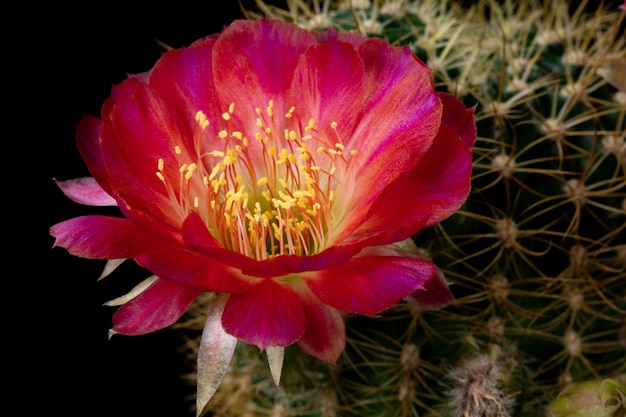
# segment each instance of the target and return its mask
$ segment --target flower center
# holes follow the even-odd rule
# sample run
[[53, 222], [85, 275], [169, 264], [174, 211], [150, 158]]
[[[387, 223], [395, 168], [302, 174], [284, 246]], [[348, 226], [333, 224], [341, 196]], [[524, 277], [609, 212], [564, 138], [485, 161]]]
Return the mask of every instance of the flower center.
[[190, 210], [197, 210], [212, 233], [225, 247], [261, 261], [278, 255], [309, 255], [321, 252], [328, 244], [328, 235], [336, 221], [344, 215], [336, 204], [337, 194], [350, 186], [349, 166], [356, 153], [355, 149], [347, 153], [338, 135], [335, 122], [321, 129], [313, 118], [304, 123], [298, 118], [294, 106], [281, 118], [275, 118], [273, 100], [264, 110], [255, 109], [257, 115], [254, 135], [251, 140], [242, 132], [232, 127], [234, 104], [230, 105], [228, 111], [223, 113], [220, 122], [219, 139], [202, 142], [210, 122], [202, 111], [198, 111], [195, 118], [199, 143], [211, 143], [213, 149], [201, 151], [196, 162], [187, 163], [181, 160], [182, 151], [177, 146], [180, 190], [178, 194], [173, 191], [167, 179], [163, 159], [159, 159], [157, 176], [166, 187], [171, 199], [177, 201], [184, 214]]

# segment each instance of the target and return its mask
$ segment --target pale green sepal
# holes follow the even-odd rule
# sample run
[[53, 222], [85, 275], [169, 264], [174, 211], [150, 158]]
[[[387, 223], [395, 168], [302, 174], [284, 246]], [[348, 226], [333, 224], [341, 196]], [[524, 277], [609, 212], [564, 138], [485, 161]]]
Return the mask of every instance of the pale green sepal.
[[159, 278], [155, 275], [151, 276], [138, 284], [126, 294], [117, 298], [108, 301], [103, 304], [106, 306], [118, 306], [123, 304], [137, 296], [144, 291], [153, 283]]
[[277, 388], [279, 385], [283, 366], [284, 358], [284, 354], [285, 348], [277, 346], [269, 346], [266, 348], [266, 352], [269, 366], [272, 377]]
[[551, 417], [614, 417], [623, 416], [626, 411], [626, 383], [623, 382], [624, 376], [620, 378], [587, 381], [576, 383], [564, 389], [555, 400], [549, 404], [547, 416]]
[[120, 259], [111, 259], [107, 261], [103, 270], [98, 279], [99, 280], [100, 280], [111, 274], [112, 272], [126, 260], [126, 258], [122, 258]]
[[237, 342], [237, 338], [226, 333], [222, 326], [222, 314], [228, 298], [228, 294], [220, 294], [209, 307], [205, 324], [198, 352], [197, 367], [197, 385], [196, 416], [201, 416], [204, 408], [217, 390], [229, 368], [230, 362], [233, 356]]

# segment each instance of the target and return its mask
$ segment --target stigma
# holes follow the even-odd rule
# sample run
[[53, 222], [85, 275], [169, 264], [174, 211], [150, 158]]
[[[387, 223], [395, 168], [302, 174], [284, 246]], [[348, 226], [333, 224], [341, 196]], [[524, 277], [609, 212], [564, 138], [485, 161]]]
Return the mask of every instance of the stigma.
[[[235, 103], [231, 105], [212, 122], [203, 111], [195, 113], [195, 149], [187, 150], [186, 155], [195, 155], [185, 162], [180, 146], [174, 148], [178, 170], [166, 169], [163, 157], [157, 161], [156, 177], [164, 186], [168, 197], [174, 204], [178, 213], [184, 218], [191, 211], [196, 211], [204, 221], [213, 236], [225, 247], [257, 260], [263, 260], [282, 255], [314, 255], [330, 245], [329, 236], [338, 219], [338, 194], [346, 194], [353, 170], [349, 169], [358, 153], [355, 149], [347, 151], [337, 131], [337, 123], [333, 121], [327, 126], [319, 126], [315, 119], [300, 117], [294, 105], [283, 114], [277, 114], [271, 99], [265, 108], [255, 108], [254, 128], [248, 132], [235, 127], [244, 125], [235, 116]], [[211, 123], [217, 124], [208, 130]]]

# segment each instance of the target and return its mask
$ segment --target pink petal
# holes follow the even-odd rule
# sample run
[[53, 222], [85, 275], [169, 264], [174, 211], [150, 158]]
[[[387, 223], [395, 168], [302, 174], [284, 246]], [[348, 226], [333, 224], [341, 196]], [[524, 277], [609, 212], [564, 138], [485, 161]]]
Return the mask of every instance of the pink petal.
[[[420, 288], [403, 299], [410, 303], [425, 310], [436, 310], [444, 307], [455, 301], [443, 274], [438, 267], [435, 272], [424, 284], [423, 288]], [[370, 247], [362, 252], [369, 255], [375, 254], [391, 256], [408, 257], [418, 259], [426, 259], [421, 253], [411, 238], [384, 246]]]
[[224, 248], [222, 244], [213, 236], [200, 216], [197, 212], [191, 212], [187, 217], [183, 223], [182, 234], [186, 246], [193, 250], [203, 254], [206, 257], [237, 268], [242, 269], [244, 263], [253, 261], [252, 259], [240, 253]]
[[[422, 228], [442, 221], [457, 211], [465, 201], [470, 190], [470, 180], [472, 165], [472, 155], [466, 145], [451, 128], [442, 124], [436, 139], [426, 155], [417, 166], [398, 177], [380, 196], [365, 216], [366, 220], [352, 233], [351, 240], [363, 236], [370, 236], [371, 244], [384, 244], [408, 238]], [[390, 224], [396, 229], [390, 231]]]
[[[174, 109], [170, 107], [147, 85], [139, 83], [135, 87], [131, 98], [119, 99], [109, 115], [109, 119], [104, 119], [101, 131], [101, 145], [111, 182], [117, 190], [123, 190], [120, 195], [128, 209], [124, 214], [135, 221], [134, 213], [144, 213], [153, 218], [168, 225], [173, 229], [179, 229], [183, 219], [175, 199], [171, 199], [161, 180], [156, 175], [159, 159], [163, 159], [164, 163], [163, 173], [174, 193], [179, 194], [180, 165], [184, 162], [198, 161], [194, 148], [188, 148], [184, 146], [186, 138], [194, 137], [191, 123], [183, 123]], [[176, 146], [181, 146], [182, 154], [176, 155]], [[201, 185], [201, 178], [196, 182]]]
[[363, 61], [359, 56], [353, 46], [346, 43], [336, 42], [321, 44], [309, 47], [299, 60], [288, 95], [289, 99], [307, 122], [309, 118], [313, 118], [322, 130], [326, 130], [329, 137], [334, 137], [334, 132], [330, 126], [333, 121], [338, 123], [336, 129], [339, 137], [343, 140], [349, 139], [361, 114], [363, 104], [367, 99], [367, 90], [363, 88], [363, 81], [365, 70]]
[[424, 284], [435, 272], [436, 268], [434, 264], [424, 259], [393, 256], [363, 256], [351, 260], [340, 266], [331, 269], [305, 275], [305, 281], [315, 295], [323, 302], [343, 312], [366, 314], [376, 314], [396, 303], [404, 297], [418, 289], [423, 288]]
[[[432, 72], [407, 49], [394, 48], [380, 40], [369, 39], [358, 48], [367, 70], [363, 84], [368, 100], [363, 109], [361, 119], [345, 148], [357, 150], [356, 158], [358, 165], [352, 174], [361, 186], [352, 187], [350, 201], [350, 216], [334, 232], [336, 241], [342, 241], [354, 231], [367, 217], [371, 205], [383, 192], [388, 185], [420, 161], [431, 146], [440, 125], [443, 106], [435, 93]], [[409, 90], [413, 94], [405, 94]]]
[[168, 247], [164, 250], [140, 254], [134, 258], [138, 264], [151, 271], [159, 277], [174, 281], [179, 284], [193, 287], [209, 292], [221, 292], [232, 293], [239, 292], [249, 289], [250, 285], [248, 280], [241, 276], [238, 271], [224, 264], [197, 253], [175, 247]]
[[368, 100], [364, 105], [363, 116], [347, 147], [358, 150], [361, 157], [365, 157], [360, 166], [368, 169], [370, 162], [374, 163], [381, 153], [392, 155], [399, 151], [409, 152], [408, 158], [418, 160], [426, 152], [435, 136], [440, 123], [442, 106], [435, 93], [432, 71], [414, 56], [408, 48], [395, 48], [379, 39], [369, 39], [360, 45], [358, 51], [367, 70], [363, 84]]
[[[106, 162], [110, 168], [110, 175], [115, 175], [114, 180], [119, 187], [134, 189], [133, 185], [139, 179], [147, 183], [158, 184], [162, 183], [155, 175], [159, 158], [163, 158], [165, 162], [165, 168], [174, 172], [178, 170], [179, 164], [174, 147], [178, 145], [186, 152], [189, 148], [182, 147], [185, 138], [193, 133], [189, 130], [190, 124], [184, 124], [163, 99], [151, 88], [144, 84], [136, 84], [131, 97], [118, 101], [112, 110], [101, 131], [102, 149], [106, 157]], [[178, 175], [171, 176], [165, 176], [178, 179]], [[195, 114], [189, 116], [192, 121]], [[186, 154], [179, 157], [185, 158]]]
[[461, 138], [468, 148], [473, 148], [477, 134], [477, 130], [474, 118], [474, 113], [476, 106], [467, 109], [454, 95], [444, 92], [438, 92], [438, 96], [441, 100], [443, 105], [442, 124], [446, 125], [454, 130]]
[[311, 32], [315, 35], [317, 41], [321, 43], [326, 43], [337, 40], [351, 44], [352, 46], [356, 48], [368, 38], [360, 33], [356, 31], [337, 31], [336, 29], [331, 27], [328, 31], [315, 31]]
[[117, 204], [116, 200], [103, 190], [97, 183], [93, 177], [84, 177], [65, 181], [59, 181], [55, 179], [56, 184], [67, 197], [80, 204], [95, 206], [116, 206]]
[[[217, 36], [215, 35], [195, 41], [191, 46], [169, 51], [163, 55], [150, 72], [148, 83], [170, 108], [175, 109], [181, 122], [190, 126], [195, 125], [195, 116], [198, 111], [203, 111], [211, 121], [218, 120], [224, 109], [219, 108], [213, 77], [213, 49]], [[197, 144], [197, 137], [193, 135], [181, 138], [184, 142], [178, 144], [183, 148], [194, 150]], [[218, 124], [212, 122], [208, 127], [209, 136], [217, 137], [219, 128]]]
[[404, 298], [405, 301], [424, 310], [438, 310], [447, 306], [454, 302], [454, 298], [445, 279], [443, 272], [438, 268], [436, 272], [425, 284], [423, 289], [419, 289]]
[[170, 281], [159, 279], [143, 292], [118, 308], [112, 317], [113, 325], [112, 333], [118, 333], [128, 335], [137, 335], [149, 333], [166, 327], [177, 321], [202, 291], [194, 288], [186, 287]]
[[233, 355], [237, 344], [237, 339], [225, 332], [222, 326], [222, 314], [228, 295], [219, 295], [216, 299], [210, 306], [208, 311], [198, 351], [197, 366], [197, 382], [196, 415], [200, 416], [204, 408], [216, 391], [228, 370]]
[[84, 115], [77, 126], [76, 135], [76, 141], [78, 149], [90, 172], [94, 178], [107, 194], [111, 196], [115, 196], [116, 191], [110, 183], [110, 181], [105, 163], [104, 162], [99, 141], [101, 126], [101, 120], [95, 116], [89, 115]]
[[146, 233], [141, 229], [126, 219], [103, 216], [85, 216], [75, 218], [56, 224], [50, 228], [50, 234], [56, 238], [54, 245], [66, 248], [69, 252], [76, 256], [94, 259], [113, 259], [132, 258], [142, 252], [161, 248], [161, 244], [153, 236]]
[[334, 364], [345, 348], [346, 341], [345, 326], [342, 313], [334, 308], [323, 303], [313, 295], [307, 287], [298, 291], [304, 304], [306, 317], [306, 328], [304, 333], [298, 343], [299, 346], [302, 351], [327, 362]]
[[[254, 122], [258, 116], [254, 111], [255, 107], [265, 108], [271, 100], [275, 100], [277, 114], [285, 114], [291, 105], [298, 105], [298, 103], [285, 103], [277, 99], [289, 88], [299, 58], [306, 48], [316, 43], [312, 33], [293, 25], [271, 19], [237, 20], [222, 32], [214, 47], [214, 61], [226, 64], [214, 67], [215, 84], [223, 104], [227, 106], [231, 103], [238, 103], [234, 115], [241, 120]], [[245, 129], [253, 131], [255, 125], [248, 123]], [[238, 51], [237, 55], [232, 53]]]
[[299, 295], [287, 285], [278, 283], [268, 279], [260, 279], [252, 284], [252, 288], [244, 293], [232, 294], [225, 308], [222, 321], [225, 330], [230, 334], [249, 343], [257, 345], [260, 349], [264, 349], [268, 346], [287, 346], [298, 340], [304, 334], [306, 319], [304, 308]]
[[191, 212], [183, 224], [183, 236], [186, 244], [189, 248], [202, 254], [208, 258], [233, 267], [239, 269], [243, 275], [266, 278], [278, 277], [296, 273], [326, 269], [335, 265], [339, 265], [348, 260], [359, 252], [362, 246], [359, 242], [355, 242], [351, 245], [330, 247], [321, 253], [308, 256], [286, 255], [277, 256], [264, 261], [257, 261], [244, 255], [224, 248], [210, 233], [203, 221], [197, 213]]

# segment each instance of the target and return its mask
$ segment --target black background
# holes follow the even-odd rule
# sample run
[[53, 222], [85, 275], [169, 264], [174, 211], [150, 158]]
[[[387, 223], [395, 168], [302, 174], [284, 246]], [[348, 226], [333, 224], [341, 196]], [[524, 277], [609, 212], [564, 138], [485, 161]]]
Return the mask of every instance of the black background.
[[[6, 37], [3, 51], [4, 153], [4, 257], [5, 365], [3, 397], [15, 404], [12, 415], [111, 416], [192, 416], [190, 395], [196, 390], [181, 380], [181, 373], [188, 368], [180, 351], [181, 340], [174, 331], [165, 330], [148, 335], [133, 337], [118, 336], [107, 339], [114, 308], [101, 306], [104, 302], [122, 294], [147, 274], [131, 265], [124, 266], [113, 277], [97, 282], [104, 263], [70, 256], [63, 248], [52, 248], [53, 239], [47, 232], [53, 224], [73, 217], [102, 211], [73, 203], [63, 196], [51, 178], [62, 180], [89, 175], [75, 147], [75, 126], [85, 112], [97, 115], [113, 84], [121, 82], [128, 74], [148, 71], [163, 52], [156, 39], [174, 47], [187, 45], [199, 38], [219, 31], [234, 19], [244, 17], [236, 0], [213, 2], [202, 2], [98, 4], [63, 6], [20, 6], [21, 11], [4, 12]], [[242, 1], [244, 8], [252, 10], [255, 1]]]
[[[5, 252], [6, 280], [18, 284], [5, 291], [6, 317], [10, 324], [10, 353], [5, 354], [8, 372], [3, 375], [9, 386], [2, 396], [16, 404], [13, 415], [106, 416], [194, 416], [190, 408], [195, 387], [182, 382], [181, 373], [190, 370], [180, 349], [182, 340], [176, 332], [168, 329], [148, 335], [132, 337], [118, 335], [108, 340], [108, 333], [115, 308], [102, 306], [105, 301], [121, 295], [148, 274], [130, 263], [105, 280], [97, 281], [105, 262], [76, 258], [61, 248], [52, 248], [54, 239], [47, 232], [53, 224], [79, 215], [117, 212], [75, 204], [62, 195], [52, 179], [68, 179], [89, 175], [75, 145], [75, 127], [83, 113], [99, 115], [102, 103], [110, 94], [111, 86], [122, 81], [128, 73], [144, 72], [152, 67], [163, 51], [157, 40], [173, 47], [184, 46], [203, 36], [218, 32], [235, 18], [244, 18], [237, 0], [220, 2], [184, 2], [116, 5], [102, 2], [87, 5], [32, 7], [6, 19], [16, 18], [9, 47], [5, 52], [5, 88], [16, 94], [4, 99], [11, 107], [4, 117], [7, 126], [15, 126], [5, 136], [5, 162], [13, 173], [11, 178], [17, 197], [11, 196], [10, 213], [5, 226], [11, 241], [10, 250]], [[252, 10], [254, 1], [244, 1], [244, 9]], [[12, 220], [24, 216], [25, 222]]]

